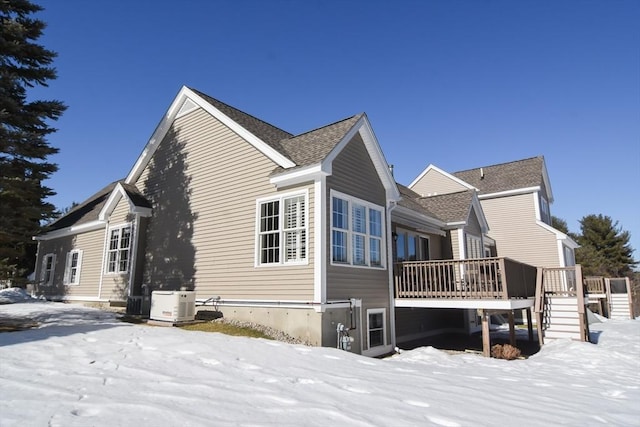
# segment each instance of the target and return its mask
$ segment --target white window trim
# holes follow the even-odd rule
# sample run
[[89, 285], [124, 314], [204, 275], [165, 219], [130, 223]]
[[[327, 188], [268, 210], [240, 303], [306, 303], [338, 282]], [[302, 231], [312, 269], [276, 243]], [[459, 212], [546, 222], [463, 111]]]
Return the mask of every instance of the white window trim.
[[[64, 284], [74, 286], [80, 284], [80, 279], [82, 263], [82, 259], [83, 251], [78, 249], [68, 251], [65, 265]], [[75, 278], [73, 282], [70, 280], [71, 274], [71, 265], [73, 254], [78, 254]]]
[[[384, 207], [331, 189], [330, 193], [329, 222], [330, 232], [329, 230], [330, 261], [332, 266], [373, 269], [386, 269], [387, 260], [386, 241], [386, 212]], [[333, 197], [341, 199], [347, 202], [349, 215], [348, 222], [348, 229], [335, 229], [347, 234], [347, 262], [338, 262], [334, 261], [333, 250], [333, 234], [334, 228], [333, 223]], [[352, 217], [354, 203], [366, 207], [366, 211], [365, 258], [365, 264], [354, 264], [352, 247], [353, 243], [353, 236], [357, 234], [362, 235], [353, 231]], [[379, 211], [381, 216], [381, 226], [380, 247], [380, 257], [381, 265], [370, 265], [370, 244], [369, 239], [372, 237], [378, 238], [378, 236], [371, 236], [369, 228], [369, 212], [370, 208]]]
[[[128, 222], [115, 225], [109, 226], [107, 230], [106, 239], [106, 243], [104, 253], [105, 262], [104, 263], [104, 274], [112, 276], [115, 275], [125, 275], [129, 273], [131, 266], [131, 262], [133, 254], [132, 250], [133, 248], [134, 233], [135, 231], [131, 222]], [[127, 264], [127, 271], [109, 271], [109, 258], [111, 235], [112, 231], [118, 229], [122, 230], [127, 227], [131, 228], [130, 229], [129, 256]], [[119, 248], [117, 251], [118, 253], [116, 261], [116, 265], [120, 264]], [[119, 240], [120, 242], [121, 234]]]
[[[48, 253], [43, 256], [42, 262], [40, 278], [42, 285], [49, 286], [53, 284], [55, 271], [56, 261], [56, 253]], [[50, 271], [49, 280], [45, 282], [44, 280], [46, 273], [47, 258], [51, 257], [51, 267]]]
[[[374, 309], [367, 309], [366, 312], [367, 326], [366, 330], [367, 342], [367, 350], [373, 350], [378, 348], [382, 348], [387, 346], [387, 339], [386, 316], [386, 310], [383, 308], [376, 308]], [[382, 328], [383, 344], [377, 346], [371, 347], [370, 338], [370, 324], [369, 320], [371, 314], [379, 314], [380, 312], [382, 315]]]
[[[254, 267], [266, 268], [296, 265], [309, 265], [309, 243], [310, 239], [309, 228], [309, 190], [305, 190], [272, 195], [260, 198], [256, 200], [255, 218], [255, 252]], [[284, 228], [284, 203], [285, 199], [300, 197], [304, 197], [305, 208], [304, 213], [304, 229], [306, 234], [305, 249], [305, 258], [299, 260], [291, 261], [286, 261], [286, 242]], [[273, 202], [274, 201], [279, 201], [279, 227], [278, 231], [280, 234], [280, 250], [279, 262], [275, 263], [261, 263], [260, 244], [260, 217], [261, 213], [260, 208], [263, 203]]]

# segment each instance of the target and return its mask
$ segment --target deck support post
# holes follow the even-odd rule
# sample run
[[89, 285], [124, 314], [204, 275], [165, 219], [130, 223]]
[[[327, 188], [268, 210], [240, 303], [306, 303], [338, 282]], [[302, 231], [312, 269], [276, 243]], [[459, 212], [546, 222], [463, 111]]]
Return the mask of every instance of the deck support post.
[[533, 342], [534, 338], [533, 331], [533, 326], [531, 308], [527, 306], [526, 311], [527, 322], [528, 334], [529, 342]]
[[490, 320], [490, 315], [487, 309], [481, 309], [482, 329], [483, 351], [483, 356], [488, 357], [491, 355], [490, 330], [489, 326]]
[[511, 309], [508, 313], [509, 329], [509, 333], [510, 345], [514, 346], [515, 347], [516, 346], [515, 327], [514, 313]]

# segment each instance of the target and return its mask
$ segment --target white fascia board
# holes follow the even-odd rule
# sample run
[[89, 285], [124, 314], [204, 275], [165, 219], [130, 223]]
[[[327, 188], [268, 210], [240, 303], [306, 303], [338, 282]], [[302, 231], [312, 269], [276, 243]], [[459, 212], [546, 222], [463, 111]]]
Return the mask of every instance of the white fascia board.
[[549, 203], [549, 204], [553, 203], [553, 195], [546, 165], [546, 162], [543, 157], [543, 162], [542, 175], [547, 194], [547, 199]]
[[386, 195], [387, 201], [399, 201], [401, 196], [383, 153], [365, 113], [362, 116], [325, 158], [322, 162], [323, 170], [329, 170], [334, 160], [356, 134], [359, 132], [371, 160], [386, 191]]
[[545, 223], [541, 221], [537, 220], [536, 222], [539, 226], [555, 235], [557, 240], [560, 241], [572, 249], [576, 249], [581, 246], [571, 238], [571, 237], [564, 233]]
[[529, 308], [534, 306], [534, 298], [521, 299], [497, 300], [486, 299], [488, 300], [460, 299], [406, 299], [395, 299], [395, 307], [435, 308], [474, 309], [499, 310], [511, 310]]
[[152, 208], [148, 208], [144, 207], [134, 206], [132, 210], [132, 213], [139, 215], [141, 217], [150, 217], [152, 214]]
[[157, 149], [160, 142], [164, 139], [185, 100], [189, 100], [216, 118], [278, 165], [284, 168], [290, 168], [295, 166], [294, 162], [287, 158], [241, 126], [194, 92], [185, 86], [183, 86], [167, 111], [160, 123], [156, 128], [140, 156], [124, 182], [129, 183], [134, 183], [140, 175]]
[[477, 188], [464, 181], [430, 163], [425, 170], [415, 179], [413, 181], [408, 187], [412, 189], [427, 173], [433, 170], [443, 175], [457, 183], [469, 189], [477, 190]]
[[105, 204], [101, 210], [98, 217], [102, 221], [106, 221], [117, 205], [117, 204], [123, 196], [126, 196], [124, 189], [120, 183], [118, 183], [111, 192]]
[[489, 231], [489, 226], [485, 215], [476, 193], [472, 199], [472, 205], [476, 214], [476, 215], [479, 220], [481, 226], [481, 230], [484, 235]]
[[105, 228], [107, 222], [103, 221], [97, 220], [96, 221], [88, 222], [80, 225], [67, 227], [62, 229], [52, 231], [43, 235], [33, 237], [33, 240], [39, 241], [43, 241], [50, 240], [62, 237], [66, 237], [78, 234]]
[[447, 224], [439, 220], [417, 212], [405, 207], [397, 205], [392, 212], [392, 221], [394, 216], [399, 219], [403, 219], [412, 220], [423, 224], [428, 227], [433, 228], [438, 230], [438, 233], [434, 234], [447, 235], [442, 229], [446, 227]]
[[323, 170], [321, 163], [313, 165], [295, 169], [290, 171], [286, 171], [279, 174], [275, 175], [270, 178], [270, 183], [278, 187], [284, 187], [303, 183], [311, 181], [316, 181], [326, 176], [331, 174], [331, 170]]
[[517, 195], [524, 194], [533, 192], [537, 192], [541, 190], [541, 186], [534, 186], [536, 187], [531, 187], [516, 189], [493, 193], [483, 194], [478, 195], [479, 200], [494, 198]]

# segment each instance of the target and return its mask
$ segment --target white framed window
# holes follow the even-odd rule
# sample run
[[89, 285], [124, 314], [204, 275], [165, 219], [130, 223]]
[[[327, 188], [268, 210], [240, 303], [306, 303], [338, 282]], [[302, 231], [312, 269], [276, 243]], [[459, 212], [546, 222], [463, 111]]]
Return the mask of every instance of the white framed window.
[[256, 265], [269, 265], [298, 264], [307, 262], [308, 246], [308, 214], [307, 209], [308, 194], [306, 193], [286, 194], [271, 198], [259, 199], [257, 203], [257, 240], [256, 244], [257, 252]]
[[367, 267], [384, 267], [385, 242], [383, 238], [384, 232], [384, 221], [383, 208], [374, 204], [339, 193], [331, 191], [331, 263], [337, 265], [349, 265]]
[[69, 285], [75, 285], [79, 284], [80, 278], [81, 267], [82, 259], [82, 250], [73, 250], [69, 252], [68, 251], [65, 266], [64, 284]]
[[54, 275], [55, 271], [55, 267], [56, 255], [52, 253], [47, 253], [49, 254], [44, 255], [42, 263], [41, 272], [40, 282], [44, 285], [49, 285], [53, 284]]
[[130, 262], [130, 253], [132, 241], [132, 228], [130, 224], [127, 224], [122, 226], [110, 228], [109, 231], [109, 236], [107, 254], [106, 273], [125, 273], [128, 271]]
[[541, 202], [540, 207], [541, 211], [540, 216], [542, 221], [547, 224], [551, 225], [551, 218], [549, 204], [545, 197], [541, 196], [540, 195], [540, 200]]
[[386, 345], [386, 333], [385, 328], [386, 320], [385, 309], [381, 308], [377, 309], [367, 309], [367, 339], [368, 349]]

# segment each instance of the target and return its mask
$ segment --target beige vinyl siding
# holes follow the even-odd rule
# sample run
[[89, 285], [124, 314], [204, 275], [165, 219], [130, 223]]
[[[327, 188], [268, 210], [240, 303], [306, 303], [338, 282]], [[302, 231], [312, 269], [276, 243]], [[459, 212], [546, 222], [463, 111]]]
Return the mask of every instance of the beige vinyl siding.
[[113, 211], [109, 217], [109, 225], [117, 226], [132, 221], [131, 217], [132, 217], [129, 213], [129, 203], [126, 197], [121, 197]]
[[433, 169], [427, 172], [411, 189], [422, 196], [441, 194], [448, 194], [466, 190], [469, 189], [452, 179]]
[[451, 256], [454, 260], [460, 259], [460, 250], [461, 244], [464, 245], [464, 242], [460, 242], [459, 236], [458, 229], [455, 229], [450, 231], [451, 251], [452, 251]]
[[97, 297], [102, 269], [103, 254], [105, 230], [101, 229], [95, 231], [79, 234], [75, 238], [74, 249], [78, 249], [82, 250], [82, 258], [80, 274], [80, 281], [78, 285], [68, 286], [67, 296], [79, 297], [88, 296]]
[[[38, 291], [49, 296], [82, 298], [80, 297], [97, 298], [100, 279], [102, 260], [102, 253], [104, 238], [104, 228], [72, 236], [63, 237], [39, 242], [38, 258], [36, 262], [36, 281], [39, 281], [42, 273], [42, 261], [45, 255], [52, 253], [56, 255], [53, 284], [49, 286], [38, 285]], [[64, 285], [64, 279], [67, 255], [71, 250], [82, 250], [82, 256], [80, 268], [80, 282], [76, 285]]]
[[[121, 301], [126, 299], [128, 295], [129, 277], [129, 273], [109, 273], [103, 271], [102, 285], [101, 290], [100, 297], [105, 299]], [[129, 268], [131, 264], [133, 253], [135, 235], [137, 232], [134, 227], [133, 216], [129, 211], [129, 203], [126, 197], [121, 197], [108, 219], [107, 238], [108, 240], [111, 227], [120, 227], [130, 223], [132, 227], [132, 231], [129, 258]], [[106, 247], [104, 247], [104, 256], [106, 261]], [[110, 243], [106, 242], [106, 246]]]
[[498, 256], [511, 258], [534, 266], [555, 267], [560, 266], [556, 236], [551, 232], [538, 225], [536, 221], [534, 200], [535, 194], [530, 193], [521, 195], [481, 200], [482, 206], [490, 228], [488, 236], [496, 240], [496, 244]]
[[[368, 268], [332, 265], [330, 257], [331, 233], [331, 204], [328, 198], [327, 205], [327, 243], [329, 247], [327, 251], [327, 300], [344, 300], [350, 298], [362, 299], [362, 321], [366, 322], [366, 309], [381, 308], [387, 309], [385, 317], [386, 321], [385, 327], [387, 340], [391, 338], [389, 324], [391, 314], [388, 309], [390, 305], [389, 296], [389, 277], [387, 268]], [[327, 178], [327, 187], [353, 197], [378, 205], [383, 213], [383, 224], [386, 224], [386, 193], [373, 164], [359, 134], [356, 135], [335, 159], [332, 166], [332, 175]], [[385, 247], [389, 244], [384, 235]], [[329, 190], [326, 195], [330, 198]], [[366, 323], [361, 327], [366, 328]]]
[[256, 200], [279, 193], [269, 181], [269, 176], [277, 165], [251, 145], [203, 110], [199, 109], [177, 119], [136, 184], [145, 194], [154, 206], [147, 230], [145, 271], [144, 282], [154, 289], [171, 288], [182, 286], [195, 287], [198, 298], [217, 296], [227, 299], [268, 300], [313, 300], [313, 183], [280, 192], [308, 191], [307, 208], [308, 212], [307, 265], [255, 267], [256, 251]]

